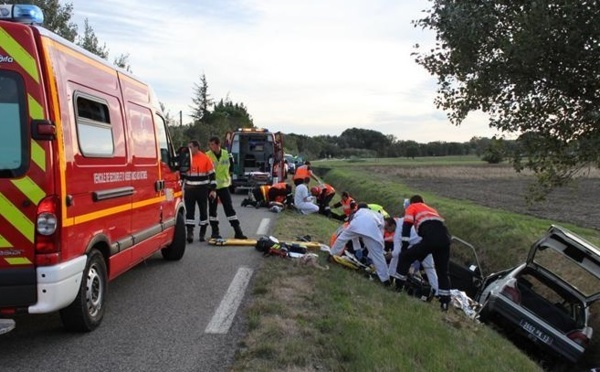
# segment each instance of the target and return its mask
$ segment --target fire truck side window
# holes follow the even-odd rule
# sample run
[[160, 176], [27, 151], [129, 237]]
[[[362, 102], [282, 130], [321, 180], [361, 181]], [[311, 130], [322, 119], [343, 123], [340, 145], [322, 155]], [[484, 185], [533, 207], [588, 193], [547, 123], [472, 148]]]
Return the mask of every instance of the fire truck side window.
[[112, 128], [109, 116], [108, 104], [79, 96], [76, 99], [77, 129], [79, 142], [79, 146], [83, 155], [94, 157], [112, 156], [114, 152], [114, 146]]

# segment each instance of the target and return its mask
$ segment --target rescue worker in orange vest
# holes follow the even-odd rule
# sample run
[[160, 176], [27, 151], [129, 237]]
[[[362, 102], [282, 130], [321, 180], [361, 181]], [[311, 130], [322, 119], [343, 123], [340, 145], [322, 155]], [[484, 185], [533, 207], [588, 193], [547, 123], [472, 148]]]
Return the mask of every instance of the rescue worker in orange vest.
[[341, 201], [337, 203], [336, 203], [331, 207], [335, 208], [339, 208], [341, 205], [346, 221], [350, 215], [356, 210], [357, 204], [356, 202], [350, 195], [347, 191], [343, 191], [341, 195]]
[[331, 185], [324, 183], [317, 185], [310, 188], [311, 194], [315, 197], [317, 206], [319, 207], [319, 213], [331, 218], [343, 221], [345, 218], [345, 216], [341, 216], [336, 214], [331, 211], [329, 204], [334, 197], [336, 193], [335, 189]]
[[291, 205], [293, 196], [292, 193], [292, 187], [288, 184], [284, 182], [280, 182], [272, 185], [263, 185], [253, 188], [251, 198], [245, 198], [242, 202], [242, 207], [249, 205], [256, 207], [254, 208], [268, 207], [271, 202], [275, 202], [284, 205]]
[[305, 161], [304, 165], [301, 166], [297, 168], [294, 174], [293, 181], [295, 186], [297, 186], [303, 184], [305, 178], [311, 178], [318, 182], [320, 182], [320, 181], [313, 173], [311, 169], [311, 165], [310, 161]]
[[191, 154], [189, 171], [185, 175], [185, 180], [184, 199], [186, 210], [186, 224], [187, 234], [186, 239], [188, 243], [193, 243], [193, 237], [195, 218], [195, 206], [198, 205], [200, 217], [199, 222], [200, 229], [199, 240], [204, 242], [208, 224], [208, 215], [207, 211], [208, 203], [208, 197], [216, 198], [216, 182], [214, 166], [212, 161], [205, 153], [200, 150], [200, 143], [196, 140], [191, 140], [188, 145]]
[[[402, 244], [397, 273], [396, 289], [402, 290], [407, 279], [407, 275], [411, 264], [416, 260], [423, 261], [430, 253], [435, 263], [435, 268], [438, 278], [438, 292], [442, 311], [447, 311], [450, 303], [450, 281], [448, 272], [451, 237], [443, 219], [437, 211], [424, 203], [423, 198], [419, 195], [415, 195], [410, 198], [410, 203], [405, 210], [401, 236]], [[409, 248], [411, 227], [413, 226], [422, 240]]]

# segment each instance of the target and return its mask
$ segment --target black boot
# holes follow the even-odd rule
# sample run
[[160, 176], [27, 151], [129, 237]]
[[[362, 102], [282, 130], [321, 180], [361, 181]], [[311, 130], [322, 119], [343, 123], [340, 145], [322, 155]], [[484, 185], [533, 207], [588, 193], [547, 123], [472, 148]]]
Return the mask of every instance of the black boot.
[[199, 240], [200, 242], [204, 242], [206, 240], [205, 237], [208, 225], [201, 225], [200, 227]]
[[211, 221], [210, 224], [212, 233], [211, 234], [211, 239], [222, 239], [219, 229], [219, 222], [217, 221]]
[[440, 308], [442, 312], [447, 312], [449, 308], [450, 300], [451, 300], [450, 296], [440, 296]]
[[[243, 233], [240, 226], [239, 221], [232, 221], [232, 227], [234, 228], [235, 234], [234, 238], [237, 239], [249, 239]], [[235, 223], [236, 222], [238, 223]]]
[[186, 237], [187, 243], [192, 243], [193, 241], [193, 233], [194, 227], [192, 226], [186, 226], [187, 230]]
[[405, 280], [403, 280], [396, 278], [395, 281], [395, 290], [398, 292], [402, 292], [404, 289], [405, 284]]

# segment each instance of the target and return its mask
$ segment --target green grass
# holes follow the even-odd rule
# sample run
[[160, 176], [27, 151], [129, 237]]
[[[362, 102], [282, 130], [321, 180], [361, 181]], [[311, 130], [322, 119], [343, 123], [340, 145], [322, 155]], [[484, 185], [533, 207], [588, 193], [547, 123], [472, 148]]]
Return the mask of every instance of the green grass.
[[[488, 327], [470, 320], [459, 310], [453, 309], [447, 314], [440, 313], [437, 302], [425, 303], [404, 294], [400, 295], [366, 279], [356, 272], [326, 262], [322, 253], [317, 264], [330, 267], [326, 270], [287, 259], [267, 256], [255, 279], [251, 300], [246, 309], [248, 320], [248, 333], [238, 353], [232, 371], [317, 371], [533, 371], [541, 368], [508, 340]], [[393, 215], [402, 214], [402, 199], [418, 192], [445, 217], [451, 233], [473, 244], [476, 248], [485, 274], [510, 267], [524, 260], [532, 243], [548, 228], [552, 221], [487, 208], [468, 202], [446, 198], [412, 189], [394, 179], [368, 171], [372, 164], [394, 165], [391, 160], [367, 160], [357, 162], [335, 161], [314, 163], [318, 175], [337, 188], [338, 194], [346, 189], [360, 201], [380, 204]], [[339, 224], [320, 215], [303, 216], [286, 210], [278, 218], [274, 233], [276, 237], [286, 240], [309, 234], [314, 240], [327, 243]], [[597, 244], [600, 240], [596, 231], [565, 224], [570, 229]], [[586, 364], [598, 365], [594, 356], [600, 348], [597, 337], [588, 351]], [[465, 164], [474, 159], [443, 160], [446, 165]]]
[[[354, 271], [326, 263], [322, 254], [318, 265], [327, 266], [328, 270], [300, 264], [296, 260], [267, 257], [257, 275], [253, 289], [251, 302], [247, 308], [249, 332], [236, 358], [233, 370], [272, 371], [311, 371], [315, 370], [338, 371], [537, 371], [539, 367], [496, 332], [467, 318], [462, 311], [453, 309], [447, 314], [440, 313], [437, 302], [426, 303], [384, 288]], [[313, 240], [327, 242], [339, 224], [318, 215], [302, 216], [292, 212], [283, 212], [278, 219], [274, 235], [286, 240], [311, 233]]]

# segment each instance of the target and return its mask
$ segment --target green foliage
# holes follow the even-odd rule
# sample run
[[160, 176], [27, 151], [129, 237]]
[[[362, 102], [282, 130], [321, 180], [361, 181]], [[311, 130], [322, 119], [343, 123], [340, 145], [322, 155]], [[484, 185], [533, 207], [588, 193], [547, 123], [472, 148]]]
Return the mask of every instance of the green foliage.
[[125, 53], [127, 54], [121, 54], [114, 59], [113, 63], [114, 65], [123, 69], [129, 72], [133, 72], [129, 63], [129, 53]]
[[93, 29], [89, 24], [87, 17], [84, 22], [84, 35], [78, 38], [77, 44], [88, 51], [104, 59], [107, 59], [109, 53], [105, 43], [101, 47]]
[[208, 85], [207, 80], [205, 74], [202, 74], [200, 78], [200, 83], [194, 83], [193, 91], [194, 95], [192, 98], [193, 105], [191, 106], [192, 112], [191, 117], [195, 119], [196, 122], [202, 120], [206, 116], [213, 104], [213, 101], [208, 92]]
[[441, 0], [432, 2], [432, 7], [424, 18], [414, 21], [415, 26], [433, 30], [437, 33], [434, 49], [422, 51], [417, 44], [416, 61], [438, 78], [438, 96], [435, 102], [437, 106], [446, 110], [452, 123], [459, 125], [470, 112], [480, 110], [490, 115], [490, 126], [509, 133], [522, 133], [535, 136], [536, 141], [520, 141], [519, 152], [513, 156], [513, 164], [518, 169], [529, 168], [538, 173], [542, 192], [570, 181], [580, 167], [598, 163], [598, 146], [600, 142], [600, 116], [597, 109], [600, 105], [600, 67], [597, 62], [599, 54], [600, 25], [597, 21], [600, 11], [600, 1], [526, 0], [504, 0], [495, 2]]
[[502, 139], [493, 138], [488, 145], [482, 156], [482, 160], [488, 163], [492, 164], [496, 164], [501, 163], [504, 159], [504, 150], [505, 152], [504, 145]]

